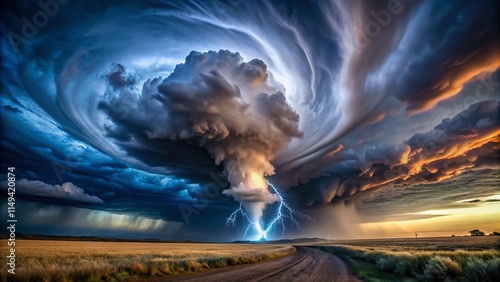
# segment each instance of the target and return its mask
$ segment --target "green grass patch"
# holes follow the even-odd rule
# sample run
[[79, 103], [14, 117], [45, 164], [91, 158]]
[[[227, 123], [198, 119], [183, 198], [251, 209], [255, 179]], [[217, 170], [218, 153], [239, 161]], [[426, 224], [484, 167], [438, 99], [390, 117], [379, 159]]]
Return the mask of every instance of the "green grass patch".
[[[350, 262], [353, 267], [355, 272], [363, 281], [372, 282], [397, 281], [399, 279], [393, 274], [381, 271], [375, 265], [359, 260], [354, 259], [347, 257], [348, 261]], [[404, 280], [407, 281], [413, 281], [411, 280]]]
[[500, 251], [496, 250], [468, 251], [461, 250], [449, 251], [422, 251], [399, 249], [398, 250], [378, 248], [364, 248], [356, 246], [344, 246], [336, 245], [334, 246], [321, 246], [320, 249], [336, 254], [348, 260], [352, 265], [357, 275], [362, 279], [366, 281], [443, 281], [451, 282], [454, 281], [474, 281], [495, 282], [500, 276]]
[[[342, 249], [329, 247], [317, 247], [324, 251], [330, 252], [338, 256], [345, 261], [349, 262], [353, 268], [357, 276], [363, 280], [363, 281], [370, 282], [398, 281], [398, 277], [396, 275], [382, 271], [372, 264], [359, 259], [354, 258], [348, 255], [349, 254]], [[411, 280], [404, 280], [407, 281], [413, 281]]]

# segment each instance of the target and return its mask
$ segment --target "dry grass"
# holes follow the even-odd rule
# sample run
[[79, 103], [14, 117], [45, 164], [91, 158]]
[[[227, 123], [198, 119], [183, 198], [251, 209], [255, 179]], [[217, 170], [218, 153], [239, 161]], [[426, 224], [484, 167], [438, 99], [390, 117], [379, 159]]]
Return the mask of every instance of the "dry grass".
[[[159, 243], [113, 242], [56, 241], [18, 240], [16, 244], [16, 275], [8, 275], [9, 281], [120, 281], [129, 280], [133, 278], [170, 275], [192, 272], [238, 264], [250, 263], [275, 258], [293, 253], [295, 248], [283, 245], [233, 244]], [[7, 265], [2, 265], [2, 280], [6, 281]], [[1, 256], [6, 257], [6, 249], [2, 248]], [[2, 245], [7, 243], [2, 239]]]
[[380, 248], [397, 250], [400, 248], [407, 250], [413, 249], [422, 251], [423, 250], [455, 250], [459, 249], [466, 250], [477, 250], [500, 249], [500, 236], [475, 236], [473, 237], [469, 236], [453, 237], [449, 237], [415, 238], [376, 239], [350, 240], [340, 240], [330, 241], [330, 244], [338, 244], [356, 246], [360, 246], [370, 248]]
[[[345, 241], [341, 244], [326, 246], [320, 248], [345, 256], [354, 263], [368, 263], [374, 266], [375, 271], [371, 271], [364, 277], [367, 281], [371, 281], [370, 277], [381, 276], [377, 275], [376, 271], [392, 274], [399, 280], [409, 279], [419, 281], [496, 281], [500, 275], [500, 253], [498, 237], [483, 237], [479, 238], [469, 237], [455, 238], [435, 238], [384, 240]], [[376, 279], [372, 281], [383, 281], [383, 279]]]

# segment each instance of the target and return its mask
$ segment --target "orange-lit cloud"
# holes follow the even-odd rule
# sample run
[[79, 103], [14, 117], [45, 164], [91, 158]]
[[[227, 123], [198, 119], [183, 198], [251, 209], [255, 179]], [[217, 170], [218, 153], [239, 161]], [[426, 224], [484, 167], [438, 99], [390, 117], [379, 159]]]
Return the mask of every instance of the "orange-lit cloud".
[[[483, 159], [494, 156], [500, 146], [500, 130], [495, 123], [489, 123], [489, 126], [483, 126], [483, 120], [495, 120], [499, 102], [493, 101], [480, 103], [469, 110], [470, 118], [466, 120], [459, 115], [452, 119], [444, 121], [433, 130], [422, 134], [417, 134], [405, 142], [410, 150], [399, 150], [398, 156], [391, 159], [372, 161], [367, 168], [360, 175], [360, 179], [352, 179], [359, 184], [359, 190], [365, 190], [395, 182], [400, 185], [409, 185], [421, 182], [432, 182], [441, 181], [460, 174], [467, 170], [483, 164]], [[448, 127], [451, 123], [454, 128]]]
[[329, 158], [335, 155], [344, 149], [344, 146], [341, 144], [338, 145], [338, 146], [329, 152], [325, 155], [325, 158]]
[[[345, 149], [343, 145], [339, 145], [325, 155], [319, 162], [331, 167], [331, 171], [336, 171], [328, 178], [316, 184], [318, 192], [308, 199], [304, 199], [305, 205], [323, 204], [347, 200], [361, 192], [376, 188], [400, 186], [409, 187], [413, 185], [438, 182], [455, 177], [473, 169], [488, 167], [498, 167], [498, 159], [500, 150], [500, 129], [497, 125], [499, 102], [495, 100], [488, 100], [472, 105], [452, 118], [447, 118], [428, 132], [415, 134], [410, 138], [397, 145], [385, 145], [368, 146], [361, 154], [351, 149]], [[332, 159], [337, 163], [333, 165], [329, 163]]]
[[470, 63], [469, 67], [466, 62], [457, 62], [450, 67], [456, 68], [456, 70], [449, 73], [440, 81], [432, 87], [435, 95], [428, 100], [412, 104], [408, 108], [413, 112], [417, 112], [431, 109], [439, 102], [457, 95], [463, 89], [464, 85], [470, 82], [480, 75], [487, 73], [491, 73], [497, 70], [500, 66], [500, 52], [497, 50], [492, 50], [491, 53], [483, 55], [479, 60]]

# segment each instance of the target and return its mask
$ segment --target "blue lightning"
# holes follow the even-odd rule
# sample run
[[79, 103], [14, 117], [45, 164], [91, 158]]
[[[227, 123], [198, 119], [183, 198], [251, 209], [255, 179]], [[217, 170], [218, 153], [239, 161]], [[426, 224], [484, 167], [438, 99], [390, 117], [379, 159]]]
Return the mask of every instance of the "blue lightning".
[[240, 203], [239, 209], [237, 209], [227, 218], [226, 223], [235, 226], [239, 214], [248, 224], [244, 233], [243, 237], [245, 237], [248, 233], [252, 229], [256, 231], [256, 236], [253, 240], [258, 240], [263, 238], [266, 239], [268, 232], [272, 231], [276, 227], [281, 227], [282, 237], [286, 230], [286, 221], [291, 222], [297, 229], [302, 230], [301, 224], [297, 221], [297, 218], [311, 220], [313, 221], [313, 219], [307, 215], [301, 213], [297, 211], [292, 208], [285, 202], [284, 197], [284, 193], [266, 180], [266, 181], [271, 189], [279, 198], [279, 205], [275, 216], [264, 230], [259, 222], [256, 223], [252, 222], [250, 218], [244, 209], [243, 204]]

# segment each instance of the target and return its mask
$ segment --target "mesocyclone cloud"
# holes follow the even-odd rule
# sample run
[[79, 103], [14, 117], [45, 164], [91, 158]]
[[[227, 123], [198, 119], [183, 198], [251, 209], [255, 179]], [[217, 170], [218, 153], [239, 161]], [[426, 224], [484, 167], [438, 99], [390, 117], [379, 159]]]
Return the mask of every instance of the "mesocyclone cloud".
[[[124, 66], [115, 65], [114, 69], [105, 76], [109, 83], [108, 100], [100, 102], [99, 106], [114, 122], [105, 126], [109, 136], [122, 136], [118, 139], [131, 140], [136, 133], [127, 130], [132, 128], [136, 131], [144, 132], [148, 139], [162, 139], [183, 141], [195, 144], [206, 149], [217, 165], [222, 164], [232, 187], [222, 192], [231, 196], [242, 203], [251, 220], [255, 225], [259, 224], [265, 205], [280, 201], [279, 197], [268, 190], [268, 184], [264, 177], [273, 175], [275, 171], [271, 162], [281, 150], [295, 137], [300, 137], [304, 134], [298, 129], [299, 116], [286, 101], [285, 95], [276, 89], [282, 85], [272, 86], [265, 62], [255, 59], [244, 63], [240, 54], [222, 50], [218, 52], [210, 51], [206, 53], [192, 52], [186, 57], [185, 63], [177, 65], [173, 72], [165, 79], [160, 78], [148, 79], [144, 84], [140, 94], [129, 91], [130, 87], [135, 81], [132, 74], [126, 74]], [[127, 116], [123, 118], [113, 110], [117, 108], [131, 109]]]
[[[2, 135], [2, 158], [21, 168], [19, 178], [31, 183], [45, 183], [43, 197], [19, 196], [28, 201], [130, 214], [185, 224], [176, 239], [205, 239], [200, 233], [224, 230], [227, 217], [241, 201], [255, 223], [270, 217], [264, 210], [281, 199], [268, 186], [267, 180], [287, 193], [290, 205], [304, 212], [342, 203], [359, 204], [368, 190], [392, 191], [394, 187], [440, 182], [485, 169], [497, 169], [500, 52], [499, 29], [497, 18], [498, 0], [424, 1], [278, 1], [165, 1], [80, 1], [74, 0], [57, 6], [59, 10], [42, 25], [36, 25], [33, 16], [44, 8], [12, 0], [2, 11], [0, 30], [4, 39], [0, 43], [2, 58], [1, 115], [6, 134]], [[179, 205], [192, 206], [214, 182], [212, 172], [231, 182], [188, 222], [179, 211]], [[53, 189], [70, 182], [83, 197], [97, 201], [76, 201]], [[307, 223], [308, 235], [319, 225], [334, 225], [327, 215], [316, 223]], [[240, 239], [239, 235], [226, 232], [222, 240]]]

